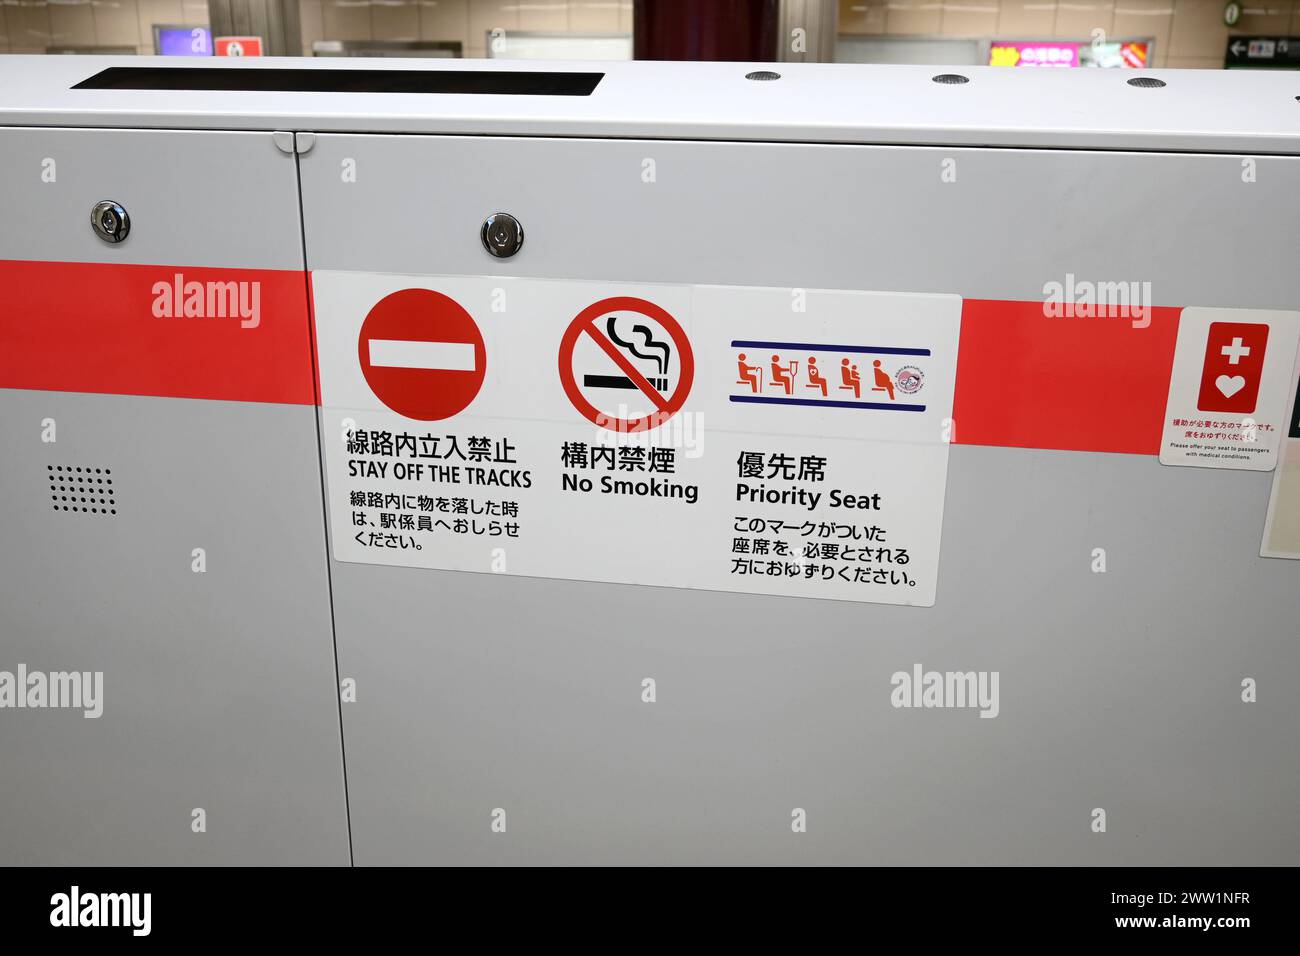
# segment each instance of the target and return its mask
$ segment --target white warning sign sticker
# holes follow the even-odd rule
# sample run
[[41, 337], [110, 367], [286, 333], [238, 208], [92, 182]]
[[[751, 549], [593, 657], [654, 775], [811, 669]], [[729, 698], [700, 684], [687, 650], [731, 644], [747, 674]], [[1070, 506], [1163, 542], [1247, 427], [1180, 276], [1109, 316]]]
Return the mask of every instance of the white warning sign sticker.
[[313, 272], [329, 516], [334, 557], [349, 562], [928, 606], [935, 601], [961, 307], [960, 297], [819, 290]]

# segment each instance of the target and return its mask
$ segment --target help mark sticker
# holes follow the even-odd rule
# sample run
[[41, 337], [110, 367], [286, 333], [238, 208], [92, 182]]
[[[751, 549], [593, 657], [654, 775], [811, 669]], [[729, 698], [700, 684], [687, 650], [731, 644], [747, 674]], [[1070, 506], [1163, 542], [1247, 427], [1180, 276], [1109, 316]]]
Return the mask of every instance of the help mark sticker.
[[1280, 439], [1287, 431], [1287, 403], [1292, 365], [1300, 336], [1300, 312], [1187, 307], [1181, 312], [1159, 461], [1165, 464], [1266, 471], [1275, 467]]
[[331, 541], [337, 560], [373, 564], [927, 606], [935, 601], [961, 305], [960, 297], [791, 289], [313, 272]]

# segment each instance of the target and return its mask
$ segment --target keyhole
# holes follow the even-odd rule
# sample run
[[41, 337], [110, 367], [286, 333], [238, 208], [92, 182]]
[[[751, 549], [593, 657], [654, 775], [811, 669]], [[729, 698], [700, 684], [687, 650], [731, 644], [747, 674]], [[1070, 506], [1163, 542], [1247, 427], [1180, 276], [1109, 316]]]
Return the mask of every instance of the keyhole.
[[524, 230], [517, 220], [506, 213], [495, 213], [484, 221], [479, 234], [481, 243], [489, 254], [497, 258], [504, 259], [514, 256], [520, 249], [524, 241]]
[[117, 243], [125, 239], [130, 229], [130, 220], [125, 210], [118, 204], [110, 200], [103, 200], [92, 205], [88, 219], [89, 225], [99, 238], [106, 242]]

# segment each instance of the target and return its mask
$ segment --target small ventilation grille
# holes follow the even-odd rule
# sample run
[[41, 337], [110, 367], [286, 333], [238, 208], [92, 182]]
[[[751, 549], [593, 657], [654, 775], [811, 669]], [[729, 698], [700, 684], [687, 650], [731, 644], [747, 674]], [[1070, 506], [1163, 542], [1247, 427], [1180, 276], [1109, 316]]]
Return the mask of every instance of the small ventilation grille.
[[117, 506], [112, 472], [109, 468], [86, 466], [57, 466], [51, 465], [46, 468], [53, 511], [59, 512], [109, 516], [117, 516]]
[[1127, 81], [1128, 85], [1140, 88], [1161, 88], [1167, 86], [1166, 82], [1153, 77], [1135, 77]]
[[932, 77], [933, 82], [948, 85], [955, 85], [964, 84], [969, 82], [969, 78], [963, 75], [957, 74], [940, 74]]
[[745, 74], [745, 79], [753, 81], [773, 81], [778, 80], [782, 77], [779, 73], [771, 71], [756, 71]]

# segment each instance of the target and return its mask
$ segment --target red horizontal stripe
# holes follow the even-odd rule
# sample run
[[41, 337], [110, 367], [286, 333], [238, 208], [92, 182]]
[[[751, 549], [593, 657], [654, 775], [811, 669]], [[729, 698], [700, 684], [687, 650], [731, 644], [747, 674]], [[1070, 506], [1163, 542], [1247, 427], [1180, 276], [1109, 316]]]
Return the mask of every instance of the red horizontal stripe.
[[[0, 387], [297, 404], [316, 404], [315, 364], [307, 286], [300, 271], [12, 261], [0, 261]], [[964, 301], [954, 409], [955, 442], [967, 444], [1150, 454], [1158, 454], [1180, 309], [1152, 308], [1148, 327], [1138, 328], [1125, 316], [1056, 318], [1045, 315], [1042, 302]], [[159, 288], [174, 289], [176, 273], [206, 291], [208, 282], [258, 283], [258, 326], [244, 329], [240, 316], [184, 316], [184, 286], [177, 317], [158, 317]]]
[[[0, 261], [0, 387], [293, 404], [316, 404], [306, 286], [302, 271], [234, 269], [170, 266]], [[224, 303], [227, 312], [257, 304], [256, 327], [238, 314], [218, 316]], [[202, 290], [201, 302], [190, 296], [190, 308], [203, 314], [186, 316], [186, 291]], [[208, 283], [235, 283], [236, 299], [227, 298], [225, 287], [209, 287]], [[179, 303], [173, 300], [177, 273], [185, 283]]]
[[1100, 317], [1050, 317], [1041, 302], [966, 300], [963, 307], [954, 409], [954, 441], [965, 444], [1146, 454], [1159, 453], [1180, 312], [1180, 308], [1151, 308], [1147, 327], [1134, 327], [1134, 319], [1113, 314]]

